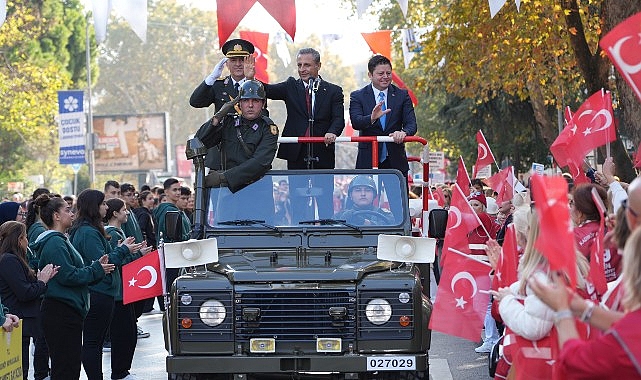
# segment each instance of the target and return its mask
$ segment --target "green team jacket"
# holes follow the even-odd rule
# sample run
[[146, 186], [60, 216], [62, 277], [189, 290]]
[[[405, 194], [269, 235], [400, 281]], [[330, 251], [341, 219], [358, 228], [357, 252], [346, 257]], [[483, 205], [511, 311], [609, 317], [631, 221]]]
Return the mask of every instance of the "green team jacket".
[[[101, 232], [87, 222], [83, 222], [78, 226], [74, 226], [70, 234], [70, 239], [73, 245], [81, 255], [86, 265], [90, 265], [93, 262], [99, 260], [102, 255], [109, 254], [109, 263], [115, 264], [117, 268], [122, 265], [130, 254], [128, 248], [123, 245], [113, 249]], [[108, 274], [98, 283], [90, 286], [90, 290], [110, 296], [115, 297], [122, 292], [122, 285], [120, 272], [115, 269], [112, 273]]]
[[64, 234], [53, 230], [48, 230], [38, 236], [35, 242], [31, 244], [31, 248], [39, 255], [40, 259], [38, 266], [41, 269], [49, 263], [60, 267], [58, 273], [48, 282], [44, 298], [54, 299], [72, 307], [84, 318], [89, 310], [89, 285], [100, 281], [106, 276], [102, 267], [97, 259], [86, 267], [82, 257]]
[[176, 206], [171, 203], [168, 202], [164, 203], [160, 203], [153, 211], [153, 215], [154, 221], [157, 227], [156, 230], [156, 237], [158, 244], [160, 241], [160, 234], [161, 232], [165, 243], [175, 242], [167, 238], [167, 235], [165, 221], [165, 215], [170, 211], [177, 211], [180, 213], [182, 224], [182, 237], [178, 241], [185, 241], [190, 239], [191, 226], [190, 222], [186, 215]]
[[[126, 238], [124, 231], [122, 229], [112, 226], [106, 226], [105, 231], [112, 237], [109, 241], [111, 248], [115, 250], [118, 246], [119, 239], [120, 240], [124, 241]], [[131, 254], [124, 258], [122, 265], [125, 265], [143, 256], [138, 252]], [[123, 301], [123, 291], [121, 287], [121, 291], [115, 296], [115, 301]], [[122, 267], [118, 266], [116, 269], [119, 273], [122, 279]]]

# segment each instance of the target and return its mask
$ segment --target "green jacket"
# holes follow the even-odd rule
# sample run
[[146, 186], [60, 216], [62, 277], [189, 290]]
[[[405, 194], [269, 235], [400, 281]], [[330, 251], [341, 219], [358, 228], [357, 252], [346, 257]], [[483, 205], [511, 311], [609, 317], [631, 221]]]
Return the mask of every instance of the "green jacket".
[[[115, 250], [118, 246], [118, 241], [120, 240], [124, 241], [126, 238], [125, 234], [122, 229], [112, 226], [105, 226], [105, 231], [112, 237], [109, 241], [111, 248]], [[128, 255], [124, 259], [122, 265], [125, 265], [143, 256], [138, 252]], [[115, 297], [115, 301], [123, 301], [122, 287], [120, 291]], [[115, 269], [119, 272], [121, 279], [122, 277], [122, 267], [120, 266]]]
[[[124, 245], [114, 248], [109, 243], [102, 233], [87, 222], [83, 222], [78, 226], [74, 226], [70, 234], [70, 239], [73, 245], [80, 253], [86, 265], [89, 265], [105, 254], [109, 254], [109, 263], [115, 264], [117, 268], [122, 265], [125, 260], [130, 254], [128, 248]], [[110, 296], [116, 297], [121, 291], [122, 286], [120, 272], [115, 269], [113, 272], [105, 276], [101, 282], [90, 286], [90, 290]]]
[[176, 242], [167, 238], [165, 222], [165, 215], [170, 211], [177, 211], [180, 213], [182, 224], [182, 237], [176, 241], [185, 241], [190, 239], [191, 226], [190, 222], [186, 215], [176, 206], [171, 203], [168, 202], [164, 203], [160, 203], [153, 211], [154, 221], [157, 227], [156, 230], [156, 238], [159, 245], [161, 232], [165, 243], [172, 242]]
[[41, 269], [49, 263], [60, 267], [58, 273], [48, 282], [44, 298], [55, 299], [72, 307], [85, 318], [89, 309], [89, 284], [99, 282], [105, 275], [103, 268], [97, 260], [86, 266], [81, 255], [73, 246], [65, 235], [57, 231], [49, 230], [38, 236], [35, 242], [31, 244], [31, 248], [39, 255], [40, 259], [38, 266]]
[[[27, 236], [29, 244], [33, 243], [41, 233], [45, 232], [47, 229], [41, 221], [35, 221], [29, 228], [27, 232]], [[37, 271], [39, 260], [39, 258], [35, 252], [31, 249], [27, 249], [27, 258], [29, 266], [33, 269]]]
[[136, 217], [131, 209], [128, 217], [127, 222], [122, 224], [121, 228], [125, 236], [129, 237], [130, 236], [134, 237], [136, 243], [140, 243], [144, 240], [142, 232]]

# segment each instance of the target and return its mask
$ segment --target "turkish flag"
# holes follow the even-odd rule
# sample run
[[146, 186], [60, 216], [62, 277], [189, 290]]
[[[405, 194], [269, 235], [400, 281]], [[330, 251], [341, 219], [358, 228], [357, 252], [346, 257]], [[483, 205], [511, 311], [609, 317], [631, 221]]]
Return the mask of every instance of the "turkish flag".
[[[384, 30], [368, 33], [360, 33], [363, 37], [373, 53], [382, 55], [391, 60], [391, 30]], [[418, 104], [418, 100], [414, 93], [408, 88], [396, 72], [392, 71], [392, 81], [397, 84], [398, 87], [407, 90], [414, 106]]]
[[429, 325], [431, 329], [473, 341], [478, 341], [489, 302], [490, 279], [489, 275], [491, 268], [489, 264], [478, 261], [457, 253], [449, 252], [447, 261], [443, 268], [434, 306]]
[[457, 184], [452, 187], [452, 193], [450, 205], [448, 212], [448, 218], [444, 243], [442, 260], [449, 256], [448, 249], [454, 248], [460, 251], [469, 252], [468, 234], [482, 224], [479, 218], [468, 202], [467, 199]]
[[473, 177], [475, 177], [479, 170], [487, 166], [492, 164], [496, 161], [490, 148], [481, 130], [479, 130], [476, 135], [477, 145], [477, 160], [475, 165], [473, 169]]
[[539, 235], [534, 246], [547, 258], [551, 269], [565, 272], [570, 280], [573, 289], [576, 284], [576, 260], [574, 236], [570, 219], [568, 203], [568, 189], [567, 182], [560, 176], [546, 176], [532, 175], [531, 180], [531, 189], [539, 219]]
[[512, 200], [514, 193], [514, 182], [513, 167], [510, 166], [501, 170], [496, 174], [486, 179], [485, 181], [492, 189], [498, 193], [496, 200], [497, 204], [500, 205], [505, 201]]
[[216, 0], [217, 4], [218, 34], [220, 47], [224, 44], [241, 21], [256, 2], [260, 3], [265, 9], [281, 26], [290, 37], [294, 40], [296, 29], [296, 15], [295, 0]]
[[495, 276], [499, 287], [507, 287], [518, 280], [517, 264], [518, 262], [518, 250], [516, 238], [516, 232], [513, 224], [509, 224], [507, 228], [505, 234], [504, 242], [498, 259], [497, 268], [495, 272]]
[[469, 194], [470, 189], [471, 185], [471, 181], [468, 173], [465, 166], [462, 156], [459, 156], [458, 166], [456, 179], [456, 183], [459, 187], [466, 195]]
[[599, 43], [602, 49], [606, 52], [610, 59], [641, 101], [641, 49], [638, 48], [641, 43], [641, 13], [637, 13], [615, 26], [609, 33], [602, 37]]
[[573, 114], [571, 109], [568, 105], [564, 112], [564, 124], [565, 126], [561, 133], [557, 137], [551, 146], [550, 150], [558, 165], [561, 166], [565, 166], [569, 164], [570, 159], [567, 153], [567, 146], [571, 138], [575, 131], [574, 126], [572, 122]]
[[607, 214], [606, 208], [596, 189], [593, 188], [591, 193], [593, 201], [598, 209], [600, 217], [599, 227], [595, 241], [591, 248], [590, 259], [590, 269], [588, 275], [588, 280], [593, 284], [598, 295], [601, 296], [607, 291], [607, 281], [605, 275], [604, 243], [605, 227], [605, 218]]
[[583, 162], [586, 155], [592, 150], [609, 142], [616, 140], [617, 136], [612, 107], [611, 96], [610, 92], [602, 90], [590, 96], [579, 108], [568, 123], [564, 129], [554, 142], [550, 149], [558, 163], [562, 166], [568, 165], [568, 162], [572, 161], [576, 164]]
[[240, 31], [240, 37], [252, 43], [255, 48], [255, 78], [264, 83], [269, 83], [269, 76], [267, 70], [268, 63], [267, 58], [269, 35], [268, 33], [264, 33], [252, 31]]
[[123, 304], [126, 304], [144, 299], [156, 297], [163, 294], [162, 278], [165, 270], [161, 270], [160, 259], [157, 249], [132, 262], [123, 266], [122, 269], [123, 293]]
[[573, 178], [574, 184], [575, 186], [584, 183], [591, 183], [591, 180], [588, 178], [583, 169], [583, 163], [579, 164], [575, 163], [576, 162], [569, 160], [567, 164], [569, 171]]

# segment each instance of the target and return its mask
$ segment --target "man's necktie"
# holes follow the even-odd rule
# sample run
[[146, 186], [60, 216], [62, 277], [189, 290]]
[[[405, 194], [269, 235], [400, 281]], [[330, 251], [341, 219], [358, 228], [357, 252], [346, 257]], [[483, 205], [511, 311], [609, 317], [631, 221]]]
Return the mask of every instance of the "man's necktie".
[[236, 82], [234, 85], [234, 87], [236, 91], [237, 95], [238, 94], [240, 85], [239, 86], [239, 82]]
[[[382, 147], [379, 153], [379, 162], [383, 162], [387, 157], [387, 152], [386, 143], [382, 143], [381, 145]], [[382, 111], [384, 111], [388, 108], [386, 108], [385, 97], [385, 93], [381, 91], [378, 96], [378, 103], [383, 102], [381, 108]], [[379, 119], [383, 131], [385, 128], [386, 114], [383, 114]]]

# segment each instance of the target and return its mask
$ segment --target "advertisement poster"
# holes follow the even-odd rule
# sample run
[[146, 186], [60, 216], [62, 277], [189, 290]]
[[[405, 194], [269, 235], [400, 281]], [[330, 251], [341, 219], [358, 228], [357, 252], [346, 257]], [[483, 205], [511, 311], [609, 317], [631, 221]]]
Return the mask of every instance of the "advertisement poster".
[[142, 172], [150, 170], [167, 171], [168, 153], [167, 143], [168, 139], [168, 116], [164, 113], [157, 114], [117, 115], [93, 116], [93, 127], [96, 138], [94, 151], [95, 157], [95, 171], [100, 172], [126, 171], [131, 172]]

